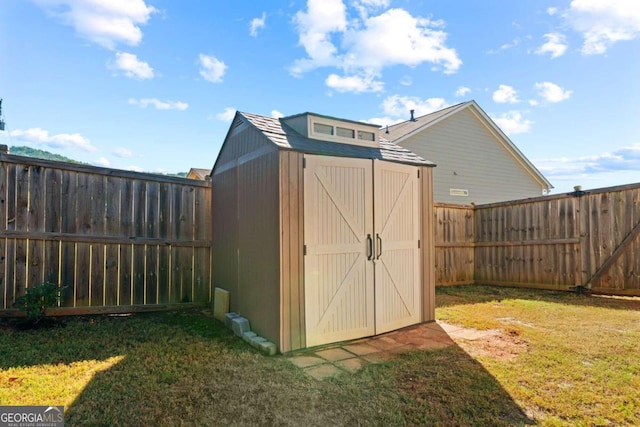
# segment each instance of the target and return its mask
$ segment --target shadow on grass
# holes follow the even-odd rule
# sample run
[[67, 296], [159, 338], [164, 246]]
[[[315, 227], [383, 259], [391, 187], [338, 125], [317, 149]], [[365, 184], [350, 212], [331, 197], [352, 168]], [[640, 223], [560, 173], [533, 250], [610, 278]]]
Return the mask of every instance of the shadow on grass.
[[550, 302], [560, 304], [596, 307], [625, 310], [640, 310], [640, 298], [617, 297], [583, 294], [578, 294], [573, 292], [541, 290], [484, 285], [465, 285], [461, 286], [444, 286], [436, 288], [436, 307], [445, 307], [457, 305], [472, 304], [515, 299]]
[[198, 312], [154, 313], [126, 317], [94, 317], [67, 321], [66, 326], [43, 331], [28, 331], [28, 335], [0, 341], [6, 345], [10, 340], [25, 353], [2, 358], [2, 367], [66, 363], [85, 360], [102, 360], [117, 355], [123, 356], [119, 362], [105, 370], [96, 372], [65, 412], [65, 423], [72, 425], [385, 425], [526, 425], [532, 423], [493, 376], [455, 344], [440, 350], [417, 351], [401, 355], [391, 361], [369, 366], [354, 373], [346, 373], [325, 381], [317, 381], [307, 376], [284, 357], [263, 357], [212, 319]]
[[513, 426], [534, 425], [535, 421], [527, 416], [523, 410], [493, 376], [478, 362], [456, 345], [444, 349], [432, 351], [416, 351], [401, 356], [397, 363], [390, 366], [402, 404], [402, 410], [406, 423], [410, 425], [427, 425], [431, 426], [468, 425]]

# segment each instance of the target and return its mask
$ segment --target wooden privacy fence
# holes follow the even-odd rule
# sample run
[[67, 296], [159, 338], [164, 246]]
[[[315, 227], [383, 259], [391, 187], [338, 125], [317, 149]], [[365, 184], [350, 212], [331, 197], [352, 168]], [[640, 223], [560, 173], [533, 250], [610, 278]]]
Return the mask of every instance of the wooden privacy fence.
[[0, 314], [10, 314], [13, 301], [27, 289], [47, 281], [66, 285], [57, 314], [110, 312], [160, 308], [166, 305], [209, 302], [211, 298], [211, 187], [209, 182], [71, 164], [0, 154]]
[[436, 283], [440, 285], [469, 284], [473, 283], [518, 286], [547, 289], [569, 289], [581, 286], [603, 294], [640, 296], [640, 183], [591, 191], [475, 206], [462, 206], [439, 204], [435, 206]]

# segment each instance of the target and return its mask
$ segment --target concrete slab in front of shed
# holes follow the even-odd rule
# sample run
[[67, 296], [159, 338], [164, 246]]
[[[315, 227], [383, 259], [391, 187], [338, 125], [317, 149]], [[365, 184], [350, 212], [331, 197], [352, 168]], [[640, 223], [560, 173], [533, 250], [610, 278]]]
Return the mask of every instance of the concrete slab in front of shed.
[[347, 351], [341, 348], [332, 348], [314, 352], [316, 355], [326, 360], [332, 362], [352, 358], [354, 357], [354, 354]]
[[306, 356], [303, 355], [299, 356], [294, 356], [287, 359], [292, 363], [301, 368], [305, 368], [325, 363], [326, 360], [319, 357], [311, 356]]
[[344, 345], [343, 348], [348, 351], [353, 353], [359, 356], [380, 352], [381, 350], [367, 343], [357, 343], [355, 344]]
[[327, 364], [318, 365], [305, 369], [304, 371], [306, 374], [316, 379], [321, 380], [331, 377], [336, 375], [342, 371], [334, 365], [325, 363]]
[[384, 337], [371, 339], [368, 344], [377, 348], [383, 351], [387, 351], [395, 349], [406, 344], [397, 341], [391, 337], [386, 336]]

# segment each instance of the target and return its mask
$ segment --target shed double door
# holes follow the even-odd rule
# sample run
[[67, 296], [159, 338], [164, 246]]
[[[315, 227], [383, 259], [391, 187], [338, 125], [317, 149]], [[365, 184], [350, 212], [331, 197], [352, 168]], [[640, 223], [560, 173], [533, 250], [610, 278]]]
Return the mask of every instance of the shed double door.
[[305, 160], [304, 183], [305, 296], [306, 346], [311, 346], [374, 335], [417, 323], [421, 321], [420, 216], [418, 168], [384, 161], [306, 155]]

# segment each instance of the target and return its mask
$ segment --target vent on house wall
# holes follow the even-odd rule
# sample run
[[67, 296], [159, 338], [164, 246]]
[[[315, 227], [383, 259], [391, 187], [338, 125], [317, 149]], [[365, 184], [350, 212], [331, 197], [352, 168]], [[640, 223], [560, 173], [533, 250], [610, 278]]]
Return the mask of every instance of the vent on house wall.
[[450, 195], [453, 196], [461, 196], [465, 197], [469, 196], [469, 191], [466, 189], [458, 189], [450, 188]]

